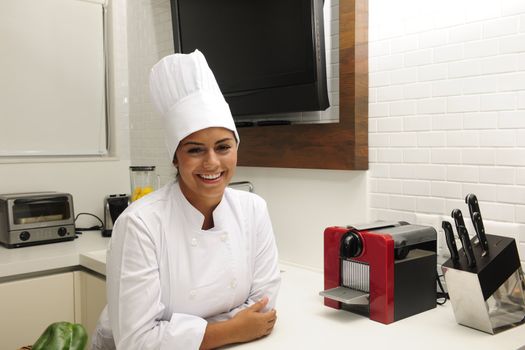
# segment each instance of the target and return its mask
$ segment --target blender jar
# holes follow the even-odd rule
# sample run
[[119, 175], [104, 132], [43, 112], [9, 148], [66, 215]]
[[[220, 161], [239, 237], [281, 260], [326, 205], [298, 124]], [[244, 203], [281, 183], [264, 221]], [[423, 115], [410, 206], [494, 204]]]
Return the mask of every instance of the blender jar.
[[132, 202], [158, 189], [159, 185], [159, 178], [155, 172], [155, 166], [130, 166], [130, 173], [131, 195], [131, 200]]

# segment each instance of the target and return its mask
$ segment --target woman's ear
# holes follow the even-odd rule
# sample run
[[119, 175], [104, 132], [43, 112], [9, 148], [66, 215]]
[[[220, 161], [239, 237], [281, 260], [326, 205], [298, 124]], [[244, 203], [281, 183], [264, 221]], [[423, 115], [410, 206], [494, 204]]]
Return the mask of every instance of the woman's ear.
[[177, 177], [179, 173], [178, 164], [177, 158], [176, 157], [176, 153], [173, 158], [172, 163], [174, 165], [175, 169], [175, 176]]
[[175, 156], [172, 162], [172, 163], [174, 167], [175, 173], [175, 177], [178, 177], [179, 173], [178, 164], [176, 159]]

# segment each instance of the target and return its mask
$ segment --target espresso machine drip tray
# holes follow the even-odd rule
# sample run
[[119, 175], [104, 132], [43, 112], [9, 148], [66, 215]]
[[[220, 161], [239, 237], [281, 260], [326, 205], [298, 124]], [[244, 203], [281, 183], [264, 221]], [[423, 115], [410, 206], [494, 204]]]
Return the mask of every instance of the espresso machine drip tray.
[[369, 305], [369, 293], [364, 292], [357, 290], [352, 289], [345, 287], [342, 286], [319, 292], [319, 295], [345, 304], [358, 304]]

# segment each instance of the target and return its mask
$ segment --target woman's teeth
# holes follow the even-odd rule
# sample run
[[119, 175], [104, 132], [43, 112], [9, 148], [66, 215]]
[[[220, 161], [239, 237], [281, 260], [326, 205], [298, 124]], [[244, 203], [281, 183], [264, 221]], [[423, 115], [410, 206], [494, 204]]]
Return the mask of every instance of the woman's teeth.
[[219, 174], [200, 174], [199, 176], [203, 178], [203, 179], [210, 180], [214, 180], [220, 177], [221, 175], [221, 173], [217, 173]]

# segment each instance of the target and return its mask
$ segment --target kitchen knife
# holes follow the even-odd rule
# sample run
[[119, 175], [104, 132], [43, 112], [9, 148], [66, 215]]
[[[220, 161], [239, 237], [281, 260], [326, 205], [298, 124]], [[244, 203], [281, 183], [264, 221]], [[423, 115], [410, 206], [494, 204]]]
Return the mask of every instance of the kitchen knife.
[[468, 194], [465, 199], [465, 201], [468, 205], [472, 221], [479, 241], [483, 250], [483, 256], [488, 251], [489, 247], [487, 239], [485, 234], [484, 227], [477, 198], [474, 194]]
[[467, 263], [468, 267], [472, 267], [476, 266], [476, 263], [472, 246], [468, 233], [465, 227], [463, 226], [459, 226], [458, 231], [458, 235], [462, 243], [463, 249], [465, 253], [467, 259]]
[[454, 220], [455, 224], [458, 234], [459, 236], [459, 229], [461, 226], [466, 228], [466, 227], [461, 210], [459, 209], [454, 209], [451, 214], [451, 215]]
[[454, 236], [452, 225], [447, 221], [442, 221], [442, 227], [444, 231], [446, 240], [447, 246], [450, 252], [452, 261], [455, 263], [459, 260], [459, 257], [457, 247]]

